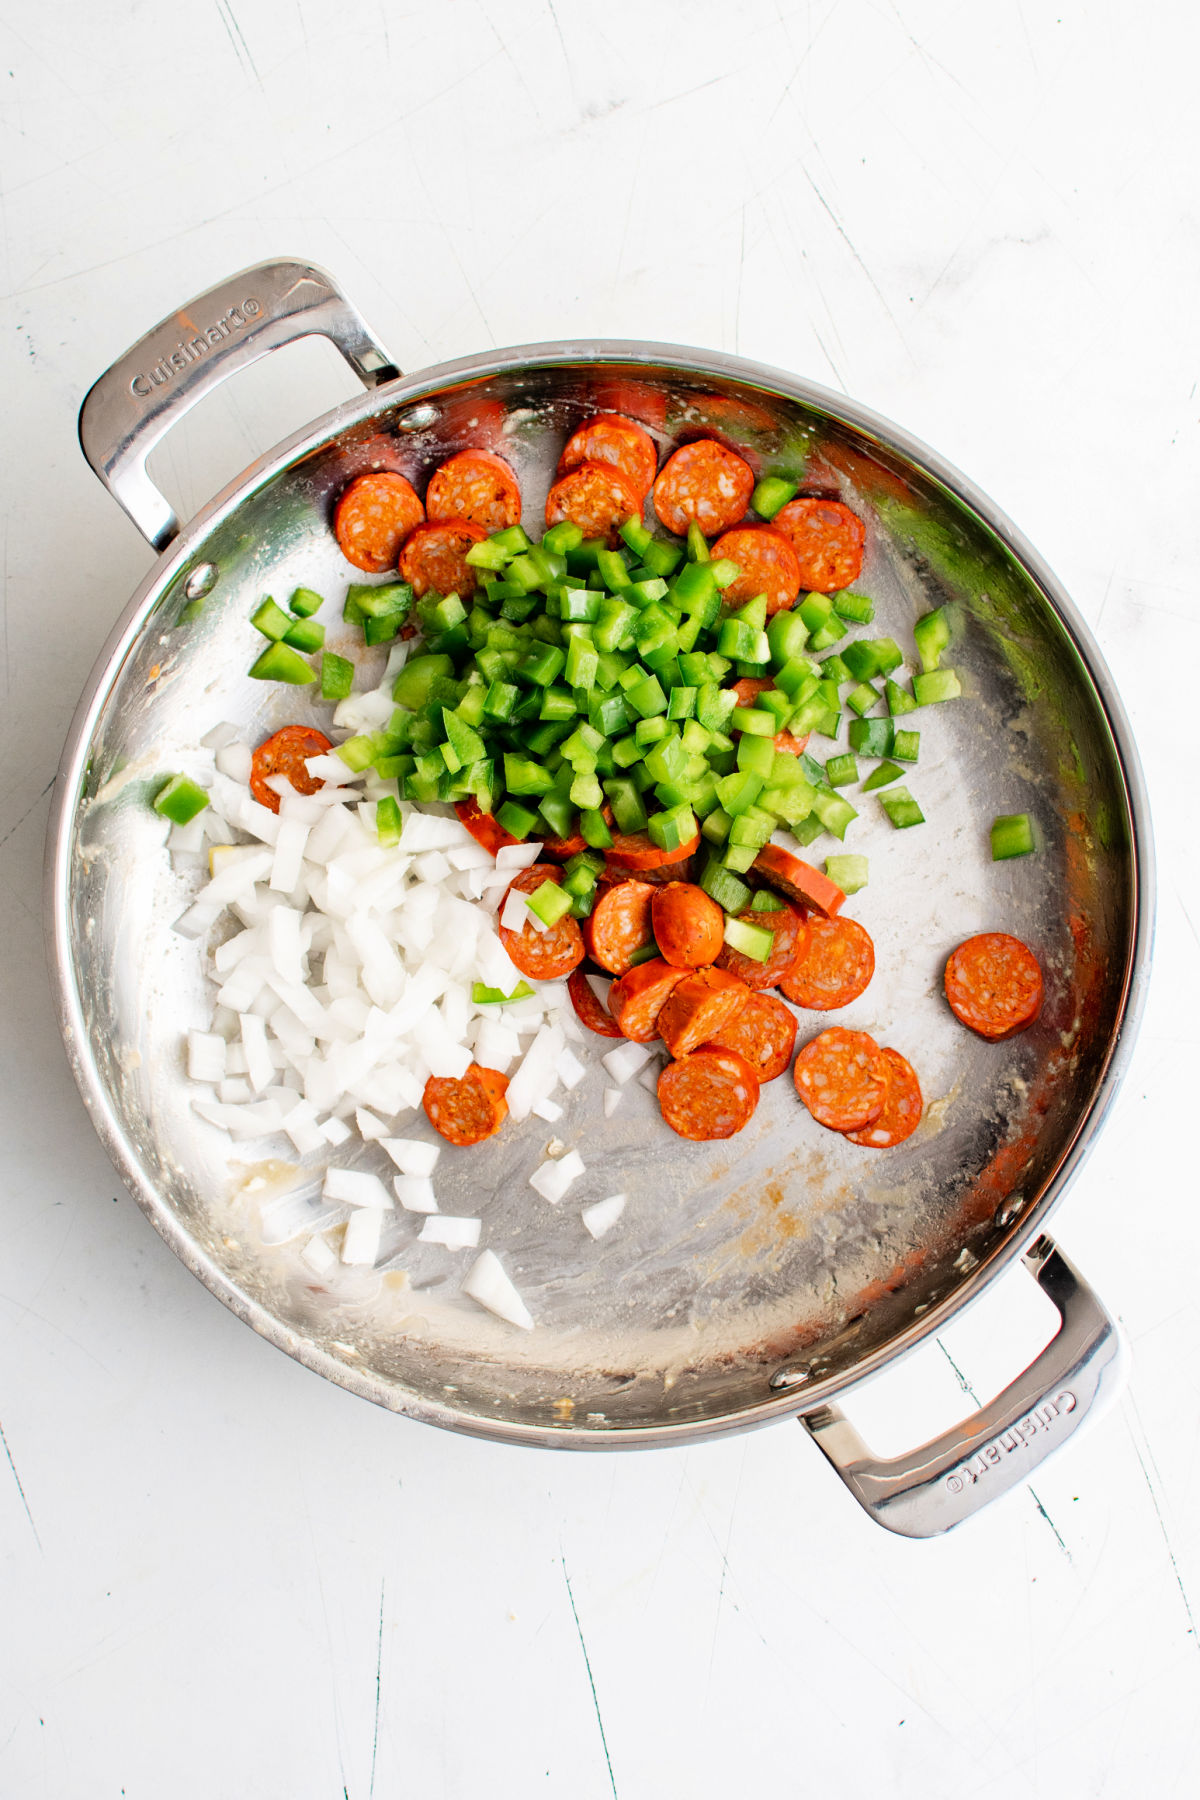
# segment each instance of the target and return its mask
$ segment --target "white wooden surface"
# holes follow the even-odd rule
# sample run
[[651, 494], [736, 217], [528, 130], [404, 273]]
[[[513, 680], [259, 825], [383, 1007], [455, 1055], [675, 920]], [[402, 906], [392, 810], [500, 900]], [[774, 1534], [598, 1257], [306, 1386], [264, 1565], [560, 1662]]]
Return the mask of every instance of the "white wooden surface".
[[[1196, 24], [1180, 3], [1140, 11], [1105, 0], [874, 0], [523, 3], [219, 0], [211, 8], [9, 0], [0, 9], [3, 576], [0, 830], [4, 1195], [0, 1264], [0, 1793], [7, 1798], [192, 1797], [644, 1800], [751, 1795], [1069, 1800], [1195, 1793], [1200, 1667], [1196, 1114], [1198, 955], [1195, 670], [1199, 662]], [[993, 494], [1055, 565], [1098, 635], [1134, 719], [1155, 804], [1161, 879], [1156, 978], [1134, 1066], [1096, 1154], [1055, 1219], [1058, 1236], [1124, 1320], [1135, 1354], [1128, 1396], [1033, 1484], [948, 1539], [921, 1546], [889, 1537], [862, 1517], [799, 1429], [789, 1426], [690, 1451], [574, 1459], [494, 1448], [426, 1430], [354, 1401], [265, 1346], [184, 1273], [119, 1187], [78, 1103], [58, 1042], [41, 961], [40, 863], [49, 789], [78, 689], [150, 554], [83, 465], [74, 437], [78, 402], [100, 369], [159, 317], [228, 272], [281, 252], [331, 266], [405, 368], [506, 343], [590, 333], [669, 339], [741, 352], [845, 389], [932, 442]], [[249, 374], [202, 407], [159, 459], [160, 478], [185, 513], [270, 442], [350, 391], [333, 351], [309, 345]], [[858, 1410], [893, 1439], [964, 1404], [955, 1375], [995, 1391], [1037, 1330], [1019, 1276]]]

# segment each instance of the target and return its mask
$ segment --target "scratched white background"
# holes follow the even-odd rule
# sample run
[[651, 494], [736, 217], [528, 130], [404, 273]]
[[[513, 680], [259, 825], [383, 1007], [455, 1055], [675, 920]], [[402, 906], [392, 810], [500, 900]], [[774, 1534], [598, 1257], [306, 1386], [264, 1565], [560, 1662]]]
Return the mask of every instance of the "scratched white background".
[[[3, 688], [0, 804], [4, 1193], [0, 1262], [0, 1794], [6, 1799], [332, 1800], [419, 1794], [423, 1800], [668, 1800], [751, 1795], [1069, 1800], [1195, 1793], [1200, 1567], [1194, 1122], [1198, 1043], [1195, 669], [1200, 661], [1197, 25], [1181, 0], [1140, 11], [1114, 1], [788, 1], [456, 0], [410, 7], [365, 0], [196, 0], [189, 5], [0, 5]], [[847, 390], [939, 447], [997, 499], [1055, 565], [1095, 630], [1134, 719], [1155, 803], [1162, 884], [1155, 982], [1136, 1059], [1099, 1151], [1056, 1217], [1057, 1234], [1126, 1323], [1135, 1358], [1131, 1389], [1110, 1416], [1011, 1498], [945, 1541], [912, 1545], [873, 1527], [795, 1426], [674, 1453], [575, 1459], [486, 1447], [389, 1417], [322, 1382], [256, 1339], [183, 1271], [118, 1186], [80, 1106], [58, 1044], [41, 957], [40, 864], [49, 788], [78, 689], [150, 554], [80, 460], [74, 415], [95, 375], [154, 321], [221, 277], [274, 253], [329, 265], [405, 368], [506, 343], [587, 333], [669, 339], [741, 352]], [[185, 513], [271, 442], [351, 390], [332, 349], [308, 345], [242, 377], [192, 416], [157, 466]], [[896, 1440], [965, 1406], [955, 1375], [994, 1392], [1043, 1329], [1020, 1274], [858, 1412]]]

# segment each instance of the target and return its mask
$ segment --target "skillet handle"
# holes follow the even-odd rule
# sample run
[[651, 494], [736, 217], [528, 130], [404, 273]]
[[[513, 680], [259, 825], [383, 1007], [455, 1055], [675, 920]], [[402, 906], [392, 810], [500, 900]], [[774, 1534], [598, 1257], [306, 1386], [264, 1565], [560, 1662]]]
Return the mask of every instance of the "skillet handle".
[[1122, 1388], [1127, 1357], [1120, 1329], [1068, 1258], [1043, 1234], [1024, 1255], [1023, 1261], [1060, 1313], [1061, 1329], [1028, 1368], [990, 1403], [936, 1439], [892, 1460], [876, 1458], [837, 1405], [824, 1405], [799, 1418], [864, 1509], [884, 1528], [909, 1537], [926, 1538], [947, 1531], [1029, 1477], [1034, 1469], [1073, 1435], [1094, 1408], [1102, 1407]]
[[366, 388], [394, 379], [400, 371], [330, 275], [314, 265], [293, 261], [268, 261], [249, 268], [195, 298], [144, 336], [95, 383], [85, 398], [79, 416], [79, 440], [88, 463], [153, 547], [161, 552], [178, 532], [179, 522], [171, 506], [147, 476], [146, 458], [178, 418], [229, 376], [275, 350], [308, 335], [321, 334], [331, 339]]

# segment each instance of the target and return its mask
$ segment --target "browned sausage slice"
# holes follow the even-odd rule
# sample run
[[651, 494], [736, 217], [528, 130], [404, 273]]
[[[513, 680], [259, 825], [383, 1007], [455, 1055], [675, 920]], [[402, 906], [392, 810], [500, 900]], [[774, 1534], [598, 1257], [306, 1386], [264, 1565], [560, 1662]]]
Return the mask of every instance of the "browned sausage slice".
[[1000, 1041], [1030, 1026], [1040, 1013], [1044, 988], [1042, 972], [1036, 957], [1020, 939], [1004, 933], [984, 933], [968, 939], [951, 954], [946, 966], [944, 984], [947, 1000], [959, 1019], [977, 1034], [991, 1041]]
[[[568, 913], [545, 931], [540, 931], [527, 920], [520, 933], [499, 925], [499, 937], [511, 960], [524, 976], [537, 980], [557, 979], [569, 974], [584, 958], [584, 946], [579, 923]], [[559, 886], [564, 878], [558, 865], [537, 863], [520, 873], [506, 889], [505, 900], [514, 889], [528, 895], [534, 893], [547, 880]]]
[[673, 967], [661, 959], [653, 959], [637, 965], [615, 981], [609, 993], [609, 1009], [623, 1036], [638, 1042], [650, 1042], [659, 1036], [658, 1022], [663, 1007], [675, 986], [686, 977], [687, 971]]
[[800, 587], [800, 565], [788, 537], [768, 527], [744, 527], [725, 532], [711, 547], [712, 559], [727, 558], [738, 565], [741, 574], [721, 592], [724, 605], [741, 605], [761, 594], [766, 596], [768, 616], [794, 606]]
[[426, 516], [416, 491], [404, 476], [394, 471], [381, 471], [360, 476], [350, 482], [339, 498], [334, 517], [334, 534], [344, 556], [356, 567], [369, 573], [381, 573], [396, 568], [401, 547], [409, 534]]
[[730, 1137], [746, 1126], [759, 1100], [759, 1082], [751, 1066], [738, 1053], [714, 1046], [706, 1046], [665, 1066], [656, 1088], [664, 1120], [677, 1134], [694, 1141], [710, 1141]]
[[882, 1111], [874, 1122], [858, 1130], [845, 1133], [849, 1140], [863, 1147], [880, 1148], [894, 1147], [907, 1139], [918, 1128], [923, 1112], [923, 1098], [916, 1073], [906, 1059], [895, 1050], [884, 1047], [880, 1053], [887, 1067], [887, 1093]]
[[658, 456], [654, 440], [639, 424], [619, 414], [610, 413], [597, 415], [579, 426], [569, 439], [559, 460], [558, 474], [563, 475], [583, 463], [611, 464], [626, 476], [642, 502], [652, 486], [657, 468]]
[[506, 461], [488, 450], [467, 449], [449, 458], [439, 466], [429, 481], [425, 502], [427, 519], [438, 522], [464, 520], [479, 525], [489, 534], [519, 524], [521, 516], [521, 496], [516, 476]]
[[750, 990], [736, 977], [721, 969], [710, 967], [689, 974], [673, 989], [657, 1020], [659, 1033], [674, 1057], [684, 1056], [708, 1041], [739, 1013], [747, 1002]]
[[582, 968], [576, 968], [568, 978], [567, 986], [575, 1011], [581, 1022], [594, 1033], [609, 1038], [620, 1038], [624, 1035], [596, 994]]
[[796, 1021], [786, 1006], [772, 995], [753, 992], [737, 1016], [713, 1035], [710, 1045], [737, 1052], [752, 1067], [761, 1084], [774, 1079], [787, 1070], [794, 1047], [797, 1028]]
[[462, 1078], [430, 1077], [426, 1084], [423, 1097], [423, 1107], [432, 1125], [447, 1141], [460, 1146], [470, 1146], [483, 1141], [498, 1131], [508, 1114], [506, 1096], [508, 1077], [501, 1072], [472, 1063]]
[[547, 527], [565, 520], [578, 525], [587, 539], [604, 539], [610, 547], [616, 544], [620, 527], [630, 517], [642, 518], [642, 497], [627, 476], [613, 464], [584, 462], [571, 470], [552, 485], [547, 496], [545, 514]]
[[844, 903], [845, 895], [841, 889], [820, 871], [777, 845], [768, 844], [760, 851], [751, 867], [750, 879], [774, 888], [796, 903], [830, 915], [837, 913]]
[[781, 899], [775, 909], [768, 911], [745, 910], [737, 916], [742, 921], [773, 933], [773, 943], [765, 961], [760, 962], [725, 944], [717, 960], [718, 966], [735, 975], [753, 990], [761, 990], [780, 984], [791, 965], [804, 927], [804, 916]]
[[637, 874], [648, 880], [679, 880], [679, 866], [687, 863], [699, 847], [700, 835], [698, 830], [692, 839], [672, 850], [665, 850], [656, 845], [646, 832], [615, 834], [612, 845], [605, 851], [605, 861], [614, 871]]
[[833, 1010], [849, 1004], [864, 992], [874, 973], [875, 959], [873, 942], [862, 924], [845, 916], [827, 917], [813, 913], [807, 920], [797, 943], [794, 959], [779, 983], [783, 995], [795, 1004], [809, 1010]]
[[398, 568], [403, 578], [411, 584], [418, 598], [431, 591], [444, 595], [456, 593], [464, 600], [474, 593], [477, 582], [476, 570], [464, 559], [472, 547], [487, 537], [488, 533], [483, 526], [464, 521], [440, 521], [419, 525], [409, 534], [400, 553]]
[[882, 1113], [887, 1091], [887, 1066], [875, 1041], [869, 1034], [836, 1027], [823, 1031], [807, 1043], [797, 1055], [794, 1067], [794, 1080], [799, 1095], [817, 1122], [836, 1132], [847, 1133], [871, 1124]]
[[754, 474], [748, 463], [714, 439], [700, 439], [682, 446], [668, 460], [652, 488], [657, 519], [669, 530], [684, 536], [693, 521], [706, 536], [714, 536], [738, 523], [745, 514], [754, 488]]
[[862, 566], [865, 531], [861, 520], [844, 503], [812, 497], [800, 497], [786, 504], [772, 519], [772, 528], [788, 538], [796, 555], [801, 586], [807, 591], [834, 592], [846, 588], [858, 577]]
[[651, 907], [654, 938], [664, 959], [675, 966], [687, 968], [703, 967], [714, 962], [722, 949], [725, 917], [723, 909], [697, 885], [681, 882], [672, 882], [653, 889]]
[[624, 975], [633, 965], [635, 954], [653, 941], [651, 905], [655, 890], [649, 883], [627, 880], [609, 887], [596, 902], [590, 915], [583, 923], [583, 935], [588, 954], [604, 969], [617, 976]]

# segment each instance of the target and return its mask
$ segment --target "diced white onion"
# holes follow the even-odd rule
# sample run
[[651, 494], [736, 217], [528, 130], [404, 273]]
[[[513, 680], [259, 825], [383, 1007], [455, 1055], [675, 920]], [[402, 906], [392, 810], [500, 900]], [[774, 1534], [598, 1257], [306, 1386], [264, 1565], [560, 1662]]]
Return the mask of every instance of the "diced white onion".
[[358, 1208], [393, 1209], [393, 1200], [379, 1177], [367, 1171], [331, 1167], [326, 1171], [322, 1192], [324, 1199], [350, 1205]]
[[530, 1110], [532, 1114], [550, 1123], [556, 1123], [562, 1118], [564, 1109], [560, 1104], [548, 1098], [534, 1102]]
[[250, 745], [238, 739], [219, 748], [215, 757], [215, 767], [231, 780], [239, 784], [244, 784], [249, 781], [252, 768], [252, 751]]
[[511, 1116], [518, 1121], [527, 1117], [534, 1101], [550, 1096], [556, 1083], [555, 1065], [563, 1046], [562, 1032], [556, 1027], [542, 1026], [510, 1081], [506, 1097]]
[[324, 1120], [320, 1128], [323, 1135], [330, 1145], [337, 1147], [346, 1142], [352, 1135], [350, 1128], [342, 1118], [332, 1116]]
[[248, 1012], [243, 1014], [241, 1021], [241, 1038], [247, 1061], [247, 1072], [252, 1090], [258, 1094], [270, 1086], [273, 1079], [274, 1070], [266, 1035], [266, 1027], [262, 1019]]
[[484, 1249], [460, 1284], [462, 1293], [503, 1320], [526, 1330], [533, 1329], [534, 1321], [520, 1295], [495, 1253]]
[[226, 720], [214, 726], [200, 739], [201, 746], [207, 750], [217, 751], [239, 740], [241, 734], [238, 728]]
[[431, 1180], [427, 1175], [400, 1175], [393, 1178], [393, 1188], [401, 1204], [406, 1210], [428, 1214], [437, 1213], [438, 1207]]
[[378, 1208], [360, 1208], [352, 1214], [345, 1227], [341, 1252], [341, 1262], [348, 1265], [373, 1265], [378, 1255], [381, 1241], [383, 1214]]
[[594, 1239], [598, 1239], [607, 1233], [621, 1216], [627, 1203], [627, 1194], [618, 1193], [582, 1209], [581, 1218], [586, 1229]]
[[558, 1204], [574, 1181], [586, 1171], [578, 1151], [572, 1151], [557, 1161], [549, 1161], [540, 1166], [530, 1178], [530, 1186], [551, 1204]]
[[206, 1083], [217, 1083], [225, 1077], [227, 1048], [225, 1039], [215, 1033], [190, 1030], [187, 1038], [188, 1072], [190, 1080]]
[[601, 1061], [614, 1083], [621, 1087], [651, 1059], [653, 1052], [643, 1044], [627, 1040], [602, 1056]]
[[482, 1066], [505, 1073], [514, 1059], [520, 1052], [520, 1042], [517, 1033], [499, 1019], [486, 1015], [480, 1022], [475, 1035], [474, 1060]]
[[481, 1228], [481, 1220], [477, 1218], [468, 1218], [438, 1214], [426, 1219], [417, 1241], [439, 1244], [452, 1249], [473, 1248], [478, 1244]]
[[309, 1239], [300, 1252], [301, 1259], [311, 1271], [318, 1275], [323, 1275], [336, 1266], [338, 1259], [324, 1235], [316, 1234]]
[[305, 845], [311, 828], [306, 824], [291, 818], [284, 818], [280, 824], [275, 847], [275, 853], [269, 886], [274, 891], [290, 895], [299, 880]]
[[382, 1147], [405, 1176], [430, 1176], [437, 1164], [442, 1146], [421, 1140], [384, 1137], [381, 1141]]
[[371, 1140], [385, 1138], [388, 1126], [367, 1108], [361, 1107], [356, 1110], [355, 1119], [360, 1136], [365, 1140]]
[[603, 1094], [603, 1110], [605, 1119], [612, 1118], [620, 1103], [622, 1096], [622, 1089], [615, 1087], [606, 1087]]
[[583, 1079], [586, 1074], [586, 1067], [573, 1053], [570, 1049], [564, 1047], [557, 1060], [556, 1069], [559, 1081], [569, 1091], [574, 1089]]
[[522, 931], [527, 921], [532, 923], [534, 917], [527, 906], [525, 894], [514, 887], [509, 893], [501, 910], [499, 922], [503, 929], [517, 933]]

